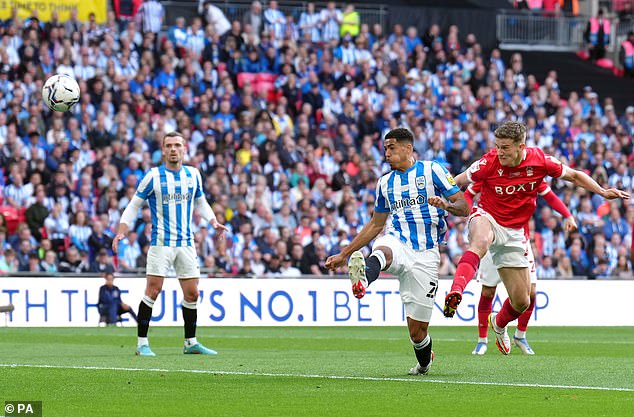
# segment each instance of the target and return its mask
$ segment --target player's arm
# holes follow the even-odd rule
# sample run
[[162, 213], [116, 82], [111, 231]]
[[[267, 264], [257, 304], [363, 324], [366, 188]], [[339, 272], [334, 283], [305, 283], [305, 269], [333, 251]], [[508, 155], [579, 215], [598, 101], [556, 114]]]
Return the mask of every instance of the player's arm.
[[538, 194], [543, 197], [550, 207], [559, 213], [564, 219], [564, 229], [568, 232], [575, 232], [578, 228], [576, 221], [566, 206], [545, 182], [541, 182], [543, 183], [538, 187]]
[[605, 189], [587, 174], [581, 171], [565, 166], [563, 168], [563, 173], [560, 178], [568, 181], [589, 191], [600, 195], [604, 198], [609, 200], [618, 198], [629, 199], [630, 195], [623, 191], [615, 188]]
[[470, 208], [463, 194], [452, 175], [448, 172], [446, 168], [440, 164], [432, 162], [432, 178], [435, 188], [440, 191], [443, 197], [437, 196], [431, 196], [427, 199], [429, 205], [445, 210], [454, 215], [459, 216], [468, 216]]
[[117, 230], [117, 233], [112, 242], [112, 248], [115, 255], [118, 255], [118, 244], [126, 235], [136, 220], [139, 208], [141, 208], [144, 202], [153, 192], [153, 173], [151, 169], [144, 177], [138, 186], [136, 192], [125, 209], [121, 216]]
[[378, 212], [375, 210], [371, 219], [354, 238], [350, 244], [344, 247], [340, 253], [328, 258], [325, 264], [326, 267], [332, 270], [344, 265], [349, 256], [355, 251], [365, 246], [373, 240], [384, 228], [389, 212]]
[[465, 217], [469, 215], [470, 211], [470, 207], [462, 191], [459, 191], [454, 194], [450, 196], [445, 199], [441, 197], [435, 196], [429, 197], [428, 203], [433, 206], [444, 210], [456, 216], [461, 216]]
[[472, 181], [470, 181], [466, 171], [465, 171], [454, 177], [457, 186], [462, 189], [472, 183]]
[[118, 255], [119, 251], [118, 245], [121, 240], [125, 238], [128, 232], [136, 220], [139, 208], [141, 208], [145, 200], [135, 195], [125, 209], [121, 216], [117, 230], [117, 233], [112, 242], [112, 248], [115, 255]]

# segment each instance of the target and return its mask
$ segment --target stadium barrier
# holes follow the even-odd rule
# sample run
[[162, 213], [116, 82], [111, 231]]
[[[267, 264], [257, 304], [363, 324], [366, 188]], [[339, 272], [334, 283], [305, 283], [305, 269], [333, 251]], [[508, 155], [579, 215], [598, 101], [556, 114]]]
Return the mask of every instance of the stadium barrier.
[[[198, 326], [391, 326], [404, 325], [405, 317], [399, 294], [398, 280], [385, 277], [373, 283], [365, 297], [359, 301], [352, 296], [348, 278], [323, 277], [314, 279], [271, 279], [223, 278], [200, 279]], [[97, 306], [99, 289], [104, 282], [102, 278], [68, 277], [0, 277], [0, 304], [14, 304], [15, 310], [9, 313], [8, 326], [15, 327], [93, 327], [98, 325], [99, 317]], [[532, 326], [634, 326], [634, 303], [614, 302], [616, 294], [634, 294], [634, 281], [542, 280], [539, 284]], [[452, 320], [442, 317], [443, 299], [451, 284], [451, 280], [440, 280], [432, 321], [433, 326], [477, 325], [477, 310], [480, 288], [478, 283], [471, 283], [456, 316]], [[182, 296], [177, 279], [166, 279], [162, 292], [154, 306], [152, 322], [154, 326], [182, 326], [180, 307]], [[122, 277], [114, 282], [122, 292], [122, 300], [136, 309], [145, 289], [145, 279]], [[501, 285], [493, 305], [494, 311], [499, 310], [507, 294]], [[123, 320], [123, 326], [136, 326], [125, 314]]]
[[546, 15], [539, 13], [499, 10], [496, 19], [496, 33], [502, 49], [526, 50], [561, 51], [576, 52], [584, 47], [583, 33], [589, 17], [580, 16]]

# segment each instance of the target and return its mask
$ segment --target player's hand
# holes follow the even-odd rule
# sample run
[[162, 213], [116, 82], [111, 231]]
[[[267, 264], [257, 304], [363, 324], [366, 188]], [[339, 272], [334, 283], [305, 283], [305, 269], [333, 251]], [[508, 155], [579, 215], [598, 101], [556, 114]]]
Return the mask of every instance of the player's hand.
[[448, 201], [441, 197], [437, 196], [432, 196], [428, 198], [428, 204], [435, 207], [440, 209], [447, 210], [450, 206]]
[[119, 241], [123, 240], [125, 238], [125, 234], [120, 233], [116, 235], [113, 240], [112, 245], [113, 252], [115, 255], [118, 254], [118, 247]]
[[329, 257], [328, 258], [325, 263], [325, 267], [333, 271], [342, 266], [346, 264], [347, 258], [340, 253]]
[[564, 228], [566, 232], [570, 233], [575, 232], [578, 230], [578, 226], [573, 216], [570, 216], [564, 220]]
[[602, 195], [605, 199], [610, 199], [608, 200], [619, 198], [625, 199], [629, 199], [631, 195], [621, 190], [615, 188], [611, 188], [604, 191]]
[[215, 219], [213, 221], [212, 219], [211, 226], [218, 232], [218, 236], [221, 237], [223, 236], [225, 232], [229, 231], [229, 230], [225, 225], [221, 224]]

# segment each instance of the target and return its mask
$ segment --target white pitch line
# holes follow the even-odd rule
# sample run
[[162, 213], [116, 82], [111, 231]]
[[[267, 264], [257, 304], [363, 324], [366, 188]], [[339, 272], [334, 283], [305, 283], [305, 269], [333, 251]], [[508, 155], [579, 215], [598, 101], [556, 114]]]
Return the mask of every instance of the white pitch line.
[[250, 376], [256, 376], [286, 378], [293, 377], [300, 378], [323, 379], [358, 380], [367, 381], [410, 382], [442, 384], [469, 385], [499, 386], [537, 388], [570, 389], [605, 391], [634, 392], [634, 388], [587, 386], [561, 385], [555, 384], [506, 383], [505, 382], [463, 381], [427, 379], [425, 377], [399, 378], [383, 377], [348, 376], [309, 374], [301, 374], [254, 372], [247, 372], [212, 370], [180, 369], [142, 368], [109, 367], [89, 366], [69, 366], [38, 364], [0, 364], [0, 367], [9, 368], [34, 368], [57, 369], [95, 370], [114, 371], [141, 372], [184, 373], [200, 374], [223, 375]]

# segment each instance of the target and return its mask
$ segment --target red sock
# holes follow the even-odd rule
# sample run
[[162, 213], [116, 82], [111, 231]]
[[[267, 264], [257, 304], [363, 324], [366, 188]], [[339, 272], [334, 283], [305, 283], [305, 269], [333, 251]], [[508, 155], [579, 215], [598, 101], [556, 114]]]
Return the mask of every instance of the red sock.
[[451, 288], [452, 292], [456, 291], [462, 293], [467, 285], [474, 277], [479, 266], [480, 258], [475, 252], [470, 251], [466, 251], [461, 258], [456, 270]]
[[527, 310], [526, 310], [519, 316], [518, 320], [517, 329], [520, 331], [526, 331], [528, 324], [534, 310], [535, 302], [535, 298], [532, 298], [529, 306]]
[[480, 338], [486, 338], [488, 335], [488, 316], [491, 314], [492, 310], [493, 297], [489, 298], [481, 294], [478, 306], [478, 330]]
[[501, 328], [506, 326], [510, 322], [518, 318], [522, 314], [516, 311], [511, 305], [509, 297], [507, 298], [504, 303], [500, 311], [496, 317], [496, 322], [497, 326]]

